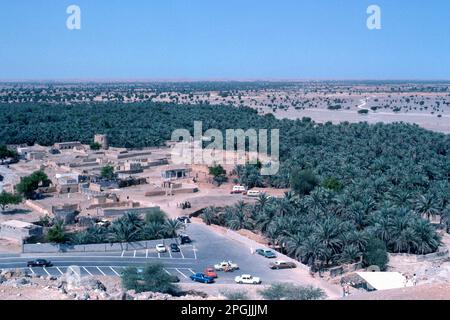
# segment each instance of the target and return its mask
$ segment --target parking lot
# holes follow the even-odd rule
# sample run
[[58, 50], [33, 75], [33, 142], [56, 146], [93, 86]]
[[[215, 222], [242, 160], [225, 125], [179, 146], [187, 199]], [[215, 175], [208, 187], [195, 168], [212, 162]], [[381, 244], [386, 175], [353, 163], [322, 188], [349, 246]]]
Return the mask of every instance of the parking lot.
[[[269, 262], [283, 258], [278, 254], [276, 259], [268, 259], [253, 252], [259, 247], [252, 248], [238, 241], [231, 239], [224, 234], [216, 232], [209, 227], [198, 223], [190, 223], [184, 232], [194, 241], [190, 244], [180, 245], [180, 252], [169, 252], [160, 253], [154, 248], [127, 251], [105, 252], [82, 252], [46, 254], [25, 254], [13, 256], [0, 257], [0, 269], [7, 269], [20, 268], [31, 274], [60, 277], [72, 268], [82, 276], [106, 276], [119, 277], [123, 268], [130, 266], [143, 267], [148, 263], [161, 262], [167, 272], [178, 277], [181, 282], [191, 282], [190, 275], [199, 272], [203, 272], [206, 267], [210, 267], [223, 261], [231, 261], [239, 265], [239, 270], [232, 272], [219, 271], [216, 283], [221, 284], [233, 284], [236, 276], [244, 274], [249, 274], [261, 278], [263, 283], [282, 282], [291, 282], [305, 285], [314, 281], [305, 270], [299, 267], [295, 269], [273, 270], [269, 269]], [[27, 261], [39, 258], [50, 260], [53, 264], [51, 268], [27, 268]], [[171, 241], [164, 242], [168, 249]]]
[[[113, 276], [119, 277], [125, 266], [78, 266], [74, 265], [72, 266], [58, 266], [39, 268], [33, 267], [35, 268], [19, 268], [23, 271], [31, 275], [35, 275], [47, 277], [48, 276], [60, 277], [66, 274], [71, 273], [75, 273], [83, 277], [86, 276]], [[190, 275], [196, 272], [190, 268], [179, 268], [167, 267], [163, 269], [167, 272], [167, 273], [178, 277], [181, 282], [188, 280]]]

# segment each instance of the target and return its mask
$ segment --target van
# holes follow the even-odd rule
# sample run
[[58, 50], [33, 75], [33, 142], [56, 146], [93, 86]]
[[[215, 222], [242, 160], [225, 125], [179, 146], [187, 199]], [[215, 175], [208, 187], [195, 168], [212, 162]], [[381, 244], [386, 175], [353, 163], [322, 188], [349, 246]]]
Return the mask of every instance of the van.
[[247, 192], [247, 196], [252, 197], [257, 197], [262, 193], [258, 190], [250, 190], [248, 191]]

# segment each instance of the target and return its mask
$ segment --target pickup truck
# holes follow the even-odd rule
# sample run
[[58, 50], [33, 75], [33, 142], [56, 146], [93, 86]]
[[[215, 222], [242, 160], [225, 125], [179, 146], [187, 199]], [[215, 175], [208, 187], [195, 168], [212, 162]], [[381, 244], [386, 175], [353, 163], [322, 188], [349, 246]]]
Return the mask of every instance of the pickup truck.
[[223, 261], [218, 264], [216, 264], [214, 265], [214, 269], [218, 271], [226, 271], [224, 272], [238, 270], [239, 268], [239, 266], [237, 264], [233, 263], [230, 261]]
[[241, 284], [261, 284], [261, 281], [259, 277], [254, 277], [251, 275], [247, 274], [243, 274], [243, 275], [235, 277], [235, 282]]
[[201, 273], [197, 273], [190, 276], [191, 280], [198, 282], [205, 283], [212, 283], [214, 282], [214, 278], [206, 276], [206, 275]]

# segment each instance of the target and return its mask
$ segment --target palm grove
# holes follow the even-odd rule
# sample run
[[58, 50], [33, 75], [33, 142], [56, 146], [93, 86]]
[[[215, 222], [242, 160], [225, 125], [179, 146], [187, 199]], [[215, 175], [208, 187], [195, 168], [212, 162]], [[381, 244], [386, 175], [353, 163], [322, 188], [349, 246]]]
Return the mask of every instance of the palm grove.
[[[255, 205], [238, 204], [224, 208], [210, 208], [202, 215], [206, 222], [225, 225], [234, 229], [244, 228], [259, 231], [289, 254], [316, 268], [325, 267], [358, 260], [362, 256], [366, 263], [384, 266], [386, 251], [424, 254], [436, 251], [440, 243], [436, 228], [450, 229], [450, 136], [425, 130], [413, 125], [400, 123], [370, 125], [366, 123], [318, 124], [307, 118], [300, 120], [278, 120], [272, 115], [259, 116], [255, 110], [240, 107], [200, 105], [190, 106], [155, 103], [115, 104], [82, 104], [71, 106], [49, 106], [34, 104], [3, 105], [0, 109], [0, 143], [37, 143], [48, 145], [58, 141], [77, 140], [88, 143], [95, 132], [109, 133], [112, 145], [126, 147], [157, 146], [169, 139], [172, 131], [178, 128], [193, 129], [193, 121], [203, 121], [203, 129], [215, 128], [223, 130], [228, 128], [237, 129], [259, 128], [280, 130], [280, 172], [273, 176], [260, 176], [258, 166], [249, 165], [235, 169], [241, 183], [252, 186], [292, 187], [293, 192], [280, 199], [268, 199], [262, 195]], [[434, 216], [441, 220], [438, 226], [429, 222]]]

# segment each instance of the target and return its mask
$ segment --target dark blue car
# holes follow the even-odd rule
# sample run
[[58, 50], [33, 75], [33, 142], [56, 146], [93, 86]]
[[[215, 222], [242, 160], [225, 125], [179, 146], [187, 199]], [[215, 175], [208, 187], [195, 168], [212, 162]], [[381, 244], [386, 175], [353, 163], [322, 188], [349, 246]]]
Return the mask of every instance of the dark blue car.
[[205, 283], [212, 283], [214, 282], [214, 278], [204, 275], [206, 274], [201, 273], [197, 273], [190, 276], [191, 280], [198, 282]]

